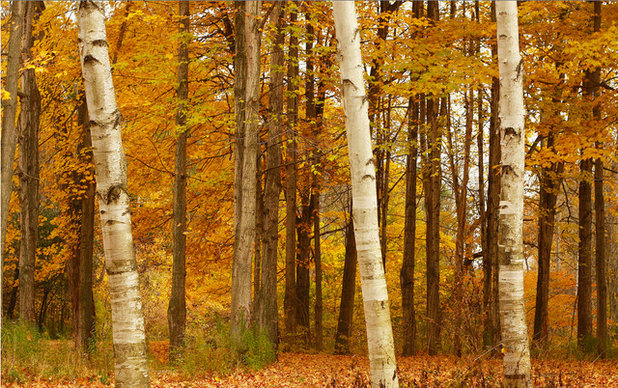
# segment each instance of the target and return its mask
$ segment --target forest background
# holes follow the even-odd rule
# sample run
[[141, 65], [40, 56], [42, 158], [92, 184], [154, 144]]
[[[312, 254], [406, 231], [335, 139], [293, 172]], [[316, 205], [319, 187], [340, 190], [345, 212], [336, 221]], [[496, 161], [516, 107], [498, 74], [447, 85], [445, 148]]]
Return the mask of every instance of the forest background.
[[[377, 179], [380, 232], [397, 352], [481, 355], [499, 351], [492, 247], [497, 237], [491, 221], [497, 212], [495, 95], [495, 31], [490, 2], [440, 2], [437, 14], [422, 2], [357, 2], [368, 84]], [[521, 2], [519, 6], [521, 51], [523, 57], [526, 116], [526, 190], [524, 222], [526, 307], [535, 355], [613, 356], [618, 329], [618, 280], [617, 118], [618, 4], [603, 1], [600, 28], [593, 28], [593, 4], [584, 2]], [[180, 33], [177, 2], [117, 2], [109, 2], [106, 22], [115, 89], [124, 124], [123, 143], [127, 156], [133, 230], [147, 337], [151, 343], [168, 342], [167, 308], [171, 295], [173, 246], [172, 221], [175, 148], [180, 129], [176, 126], [178, 42], [187, 42], [189, 55], [187, 116], [186, 259], [187, 343], [215, 347], [230, 315], [234, 229], [234, 4], [229, 2], [191, 2], [189, 33]], [[350, 182], [335, 53], [336, 47], [330, 5], [320, 2], [284, 3], [285, 111], [283, 141], [272, 146], [268, 133], [271, 73], [277, 28], [270, 16], [274, 4], [263, 3], [260, 87], [257, 234], [263, 233], [264, 184], [268, 149], [279, 146], [282, 153], [277, 259], [278, 306], [286, 306], [286, 248], [295, 244], [294, 312], [294, 330], [289, 331], [283, 307], [279, 314], [280, 350], [365, 353], [366, 338], [361, 298], [342, 298], [343, 288], [360, 290], [354, 273], [345, 277], [345, 262], [353, 263], [354, 250], [349, 230]], [[93, 288], [96, 321], [95, 338], [100, 349], [111, 346], [110, 311], [98, 218], [92, 215], [92, 226], [83, 216], [94, 178], [80, 114], [84, 107], [74, 2], [45, 2], [33, 22], [33, 47], [23, 55], [22, 73], [33, 71], [40, 94], [38, 239], [34, 272], [34, 324], [51, 339], [72, 337], [78, 324], [75, 311], [76, 266], [86, 228], [92, 228]], [[2, 311], [5, 323], [20, 316], [20, 192], [29, 176], [17, 159], [3, 256]], [[607, 337], [598, 341], [598, 261], [605, 263]], [[412, 270], [414, 331], [407, 329], [401, 293], [404, 267]], [[8, 29], [12, 3], [2, 2], [3, 75], [7, 65]], [[430, 252], [425, 245], [429, 218], [439, 221], [439, 251]], [[259, 239], [255, 246], [253, 291], [259, 295], [262, 248]], [[427, 256], [438, 257], [439, 282], [433, 285], [426, 275]], [[427, 187], [437, 187], [439, 218], [427, 211]], [[437, 290], [436, 309], [427, 308], [428, 290]], [[403, 246], [411, 230], [414, 237], [413, 254]], [[426, 345], [438, 325], [436, 348]], [[409, 226], [411, 193], [416, 228]], [[605, 248], [598, 250], [598, 233], [606, 235]], [[6, 355], [3, 333], [3, 373], [21, 374], [4, 368]], [[18, 156], [23, 154], [24, 134], [19, 136]], [[602, 230], [596, 217], [601, 209], [605, 219]], [[298, 221], [290, 233], [289, 213]], [[432, 95], [436, 107], [420, 101]], [[582, 285], [591, 292], [580, 299]], [[439, 129], [436, 142], [431, 137], [432, 129]], [[296, 205], [293, 214], [286, 207], [291, 201]]]

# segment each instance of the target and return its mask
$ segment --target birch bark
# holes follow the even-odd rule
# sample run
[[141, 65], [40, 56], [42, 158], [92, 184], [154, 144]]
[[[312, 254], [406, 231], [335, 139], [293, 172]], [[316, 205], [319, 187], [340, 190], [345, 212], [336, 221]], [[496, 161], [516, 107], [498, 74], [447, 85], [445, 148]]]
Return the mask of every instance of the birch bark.
[[499, 304], [504, 353], [504, 386], [509, 387], [531, 387], [530, 368], [530, 359], [524, 300], [523, 267], [523, 188], [525, 144], [524, 113], [522, 71], [522, 60], [519, 50], [517, 7], [516, 1], [501, 1], [496, 3], [499, 71], [500, 80], [499, 119], [501, 150], [501, 197], [499, 209], [499, 231], [498, 235], [499, 257]]
[[121, 137], [121, 126], [122, 120], [116, 101], [110, 66], [103, 3], [96, 1], [80, 1], [78, 12], [78, 21], [79, 29], [78, 44], [90, 123], [100, 214], [112, 312], [112, 325], [115, 360], [115, 371], [116, 387], [148, 387], [149, 382], [143, 314], [131, 228], [130, 201], [127, 190], [127, 175], [126, 162]]
[[354, 1], [333, 1], [336, 34], [338, 42], [338, 59], [340, 63], [345, 118], [352, 184], [353, 206], [353, 217], [365, 315], [369, 353], [372, 387], [398, 387], [398, 381], [387, 290], [382, 263], [377, 218], [377, 201], [375, 183], [375, 162], [373, 158], [369, 127], [368, 104], [365, 88], [360, 43], [360, 33], [357, 21]]

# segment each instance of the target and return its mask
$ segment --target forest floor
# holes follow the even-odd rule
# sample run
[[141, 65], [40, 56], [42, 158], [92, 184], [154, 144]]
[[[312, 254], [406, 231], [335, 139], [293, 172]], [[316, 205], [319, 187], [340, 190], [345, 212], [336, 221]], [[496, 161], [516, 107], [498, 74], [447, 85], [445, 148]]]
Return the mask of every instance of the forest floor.
[[[176, 372], [161, 370], [151, 371], [151, 382], [153, 387], [369, 387], [369, 370], [368, 359], [364, 356], [340, 356], [320, 354], [290, 353], [281, 353], [277, 362], [263, 369], [255, 371], [240, 369], [228, 376], [207, 375], [200, 378], [182, 376]], [[431, 357], [425, 356], [398, 358], [400, 387], [501, 387], [501, 361], [497, 359], [486, 359], [480, 360], [442, 356]], [[541, 387], [618, 387], [618, 360], [604, 361], [533, 360], [533, 378], [534, 386]], [[15, 384], [1, 385], [9, 387], [21, 386], [38, 387], [81, 387], [85, 386], [100, 387], [110, 386], [92, 379], [82, 379], [74, 381], [40, 380]]]

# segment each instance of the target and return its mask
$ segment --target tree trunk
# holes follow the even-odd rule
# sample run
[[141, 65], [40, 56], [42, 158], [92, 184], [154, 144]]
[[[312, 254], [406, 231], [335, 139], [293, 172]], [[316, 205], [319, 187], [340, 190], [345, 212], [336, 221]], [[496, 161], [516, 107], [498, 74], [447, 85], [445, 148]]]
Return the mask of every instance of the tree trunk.
[[296, 264], [296, 323], [300, 331], [300, 337], [303, 345], [308, 346], [310, 342], [310, 259], [311, 239], [310, 232], [312, 228], [312, 214], [313, 212], [311, 194], [306, 195], [308, 196], [301, 195], [301, 215], [299, 220], [297, 220], [298, 254]]
[[[602, 358], [607, 357], [608, 341], [607, 300], [606, 255], [607, 254], [606, 243], [607, 237], [611, 235], [606, 230], [605, 214], [603, 161], [600, 157], [595, 160], [594, 173], [595, 206], [596, 248], [596, 254], [595, 258], [596, 270], [597, 298], [597, 351]], [[599, 32], [601, 25], [601, 2], [595, 2], [593, 8], [593, 32]], [[599, 97], [600, 72], [600, 68], [596, 68], [591, 77], [593, 97]], [[601, 116], [600, 103], [595, 102], [592, 109], [593, 119], [597, 124], [601, 121]], [[601, 144], [597, 143], [596, 148], [602, 148]]]
[[[323, 311], [322, 278], [321, 253], [321, 246], [320, 242], [321, 238], [320, 229], [320, 200], [319, 185], [316, 181], [315, 186], [315, 190], [312, 196], [314, 202], [313, 206], [314, 210], [314, 249], [315, 277], [315, 307], [314, 311], [315, 333], [315, 346], [318, 351], [322, 349], [323, 333]], [[314, 176], [314, 182], [319, 179], [316, 174]]]
[[115, 359], [115, 377], [117, 387], [147, 387], [149, 383], [144, 324], [137, 268], [131, 231], [131, 223], [127, 182], [126, 162], [121, 137], [121, 116], [117, 106], [111, 73], [106, 35], [104, 9], [95, 1], [81, 1], [79, 5], [78, 15], [79, 35], [78, 44], [87, 102], [96, 172], [97, 188], [112, 312], [112, 325]]
[[354, 2], [333, 2], [334, 15], [340, 65], [345, 117], [352, 183], [354, 227], [363, 294], [372, 386], [377, 387], [398, 387], [398, 381], [390, 315], [387, 290], [381, 258], [379, 234], [377, 219], [377, 202], [375, 182], [375, 168], [372, 150], [360, 44], [360, 36]]
[[406, 188], [405, 211], [404, 244], [402, 267], [400, 273], [400, 279], [402, 299], [402, 308], [403, 320], [402, 324], [403, 334], [403, 356], [410, 356], [416, 354], [416, 321], [414, 305], [414, 283], [416, 222], [416, 205], [417, 197], [416, 190], [418, 149], [417, 144], [419, 121], [419, 105], [412, 96], [409, 101], [409, 106], [410, 112], [408, 130], [408, 152], [406, 168]]
[[[20, 195], [21, 210], [20, 215], [20, 227], [21, 233], [19, 267], [19, 304], [20, 318], [33, 324], [37, 321], [34, 304], [35, 294], [35, 281], [34, 276], [38, 242], [39, 194], [39, 151], [38, 147], [39, 119], [41, 108], [41, 97], [36, 83], [35, 72], [33, 68], [26, 68], [23, 72], [21, 82], [21, 109], [18, 120], [20, 145], [19, 159]], [[39, 2], [28, 2], [25, 13], [24, 29], [22, 39], [22, 56], [25, 64], [29, 63], [32, 59], [31, 49], [33, 45], [33, 25], [36, 13], [38, 13]]]
[[522, 72], [522, 60], [519, 49], [517, 6], [515, 1], [496, 2], [499, 71], [500, 79], [499, 119], [502, 158], [500, 207], [499, 212], [499, 285], [500, 311], [504, 357], [504, 386], [509, 387], [531, 387], [530, 361], [524, 299], [523, 264], [523, 227], [525, 138]]
[[277, 272], [279, 221], [279, 198], [281, 191], [281, 142], [282, 136], [281, 121], [283, 117], [283, 74], [284, 58], [283, 47], [285, 36], [283, 2], [276, 2], [271, 17], [276, 27], [273, 40], [274, 46], [271, 56], [270, 72], [271, 78], [269, 109], [270, 111], [267, 148], [267, 168], [265, 180], [263, 249], [264, 248], [258, 317], [258, 325], [267, 335], [272, 344], [276, 345], [278, 341], [277, 286]]
[[598, 352], [602, 357], [606, 357], [608, 346], [607, 296], [606, 261], [606, 240], [608, 235], [605, 222], [604, 187], [603, 166], [603, 162], [599, 157], [595, 162], [595, 207], [596, 229], [596, 272], [597, 294], [597, 330]]
[[239, 83], [235, 84], [236, 110], [237, 146], [235, 172], [235, 237], [232, 282], [232, 298], [231, 309], [232, 323], [231, 328], [233, 337], [238, 339], [242, 330], [251, 323], [251, 275], [253, 252], [255, 239], [256, 187], [256, 161], [258, 146], [258, 121], [259, 99], [261, 1], [237, 2], [236, 27], [236, 47], [235, 72]]
[[[560, 183], [560, 179], [557, 175], [562, 172], [563, 162], [553, 162], [550, 167], [542, 169], [540, 181], [540, 190], [538, 224], [538, 270], [533, 339], [540, 345], [545, 345], [548, 340], [548, 306], [549, 296], [550, 262], [556, 212], [556, 205]], [[553, 148], [554, 142], [554, 137], [552, 133], [549, 133], [547, 139], [547, 148]]]
[[[298, 118], [298, 74], [299, 70], [298, 57], [298, 37], [293, 31], [290, 36], [289, 49], [289, 55], [290, 59], [287, 72], [288, 86], [287, 111], [288, 123], [286, 145], [286, 180], [285, 184], [286, 210], [286, 257], [284, 306], [286, 333], [291, 336], [296, 330], [296, 277], [295, 273], [296, 265], [296, 192], [297, 188], [296, 169], [296, 129]], [[297, 10], [293, 7], [290, 13], [290, 25], [295, 25], [297, 18]]]
[[[426, 266], [427, 288], [427, 348], [430, 355], [434, 355], [440, 350], [440, 313], [439, 290], [439, 265], [440, 243], [439, 231], [440, 211], [441, 165], [440, 161], [441, 151], [441, 132], [437, 123], [438, 101], [435, 97], [429, 97], [426, 102], [427, 123], [429, 128], [427, 136], [427, 146], [428, 156], [423, 178], [425, 187], [426, 235]], [[436, 22], [439, 18], [438, 0], [428, 1], [427, 14], [430, 19]]]
[[170, 346], [169, 356], [170, 362], [174, 362], [181, 357], [184, 344], [186, 321], [186, 301], [185, 292], [186, 270], [185, 263], [187, 220], [186, 214], [187, 158], [187, 142], [188, 130], [187, 125], [189, 56], [190, 10], [189, 1], [178, 1], [180, 19], [179, 26], [179, 35], [177, 81], [178, 80], [176, 126], [175, 165], [173, 196], [173, 226], [172, 231], [173, 245], [172, 289], [167, 312]]
[[335, 337], [335, 354], [350, 354], [350, 342], [353, 319], [354, 303], [356, 283], [356, 274], [357, 256], [353, 222], [351, 218], [346, 228], [345, 243], [345, 254], [340, 305], [337, 329]]
[[[498, 250], [498, 217], [501, 179], [500, 174], [500, 164], [501, 156], [498, 117], [498, 103], [500, 83], [497, 77], [492, 77], [491, 94], [491, 111], [489, 131], [489, 151], [488, 184], [486, 223], [486, 229], [487, 251], [485, 255], [484, 278], [484, 301], [489, 310], [484, 324], [484, 338], [486, 347], [497, 348], [500, 341], [501, 329], [500, 331], [498, 284], [499, 275]], [[492, 21], [496, 21], [495, 8], [495, 2], [491, 2], [492, 11], [491, 15]], [[497, 56], [497, 45], [493, 44], [491, 48], [493, 57]]]
[[78, 154], [81, 162], [85, 167], [87, 174], [81, 173], [75, 173], [74, 185], [78, 186], [84, 192], [80, 197], [72, 201], [72, 216], [79, 220], [78, 237], [69, 266], [69, 280], [74, 318], [74, 338], [76, 346], [82, 353], [87, 354], [92, 350], [90, 345], [94, 335], [95, 325], [95, 314], [92, 285], [94, 230], [94, 219], [95, 213], [94, 204], [96, 188], [94, 180], [88, 177], [94, 177], [94, 166], [92, 162], [92, 144], [85, 95], [78, 109], [78, 123], [83, 130], [82, 139], [78, 147]]
[[15, 119], [17, 108], [17, 96], [19, 73], [21, 66], [21, 44], [24, 27], [24, 20], [26, 9], [28, 3], [23, 1], [13, 1], [11, 8], [11, 18], [9, 24], [9, 36], [5, 83], [5, 89], [10, 97], [6, 99], [2, 98], [1, 151], [1, 208], [0, 212], [1, 222], [0, 253], [2, 257], [2, 269], [0, 273], [0, 280], [3, 273], [4, 257], [4, 246], [6, 235], [10, 200], [13, 187], [13, 173], [17, 136], [15, 124]]

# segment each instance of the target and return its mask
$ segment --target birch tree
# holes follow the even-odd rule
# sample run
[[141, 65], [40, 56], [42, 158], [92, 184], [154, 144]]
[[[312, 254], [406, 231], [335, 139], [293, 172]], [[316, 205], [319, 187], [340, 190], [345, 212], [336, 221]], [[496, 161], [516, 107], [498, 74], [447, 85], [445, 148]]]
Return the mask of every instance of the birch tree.
[[370, 136], [367, 98], [365, 90], [359, 31], [354, 2], [350, 1], [333, 1], [336, 35], [338, 42], [338, 57], [342, 83], [343, 99], [352, 185], [354, 228], [365, 315], [370, 364], [372, 387], [398, 387], [398, 381], [387, 290], [382, 263], [377, 216], [377, 202], [375, 182], [375, 167]]
[[143, 314], [131, 228], [130, 203], [127, 186], [127, 166], [121, 138], [121, 128], [122, 118], [117, 106], [110, 65], [104, 15], [103, 3], [94, 1], [80, 1], [78, 11], [78, 22], [79, 28], [78, 45], [89, 116], [96, 176], [105, 258], [112, 312], [112, 325], [115, 361], [115, 371], [116, 387], [148, 387], [149, 382]]
[[500, 79], [499, 118], [501, 153], [501, 194], [499, 212], [499, 232], [498, 236], [499, 256], [499, 304], [504, 353], [504, 383], [506, 387], [531, 387], [530, 368], [531, 370], [524, 299], [523, 264], [523, 205], [524, 192], [523, 188], [525, 145], [524, 113], [522, 72], [522, 60], [519, 50], [517, 7], [516, 1], [496, 1], [499, 75]]

